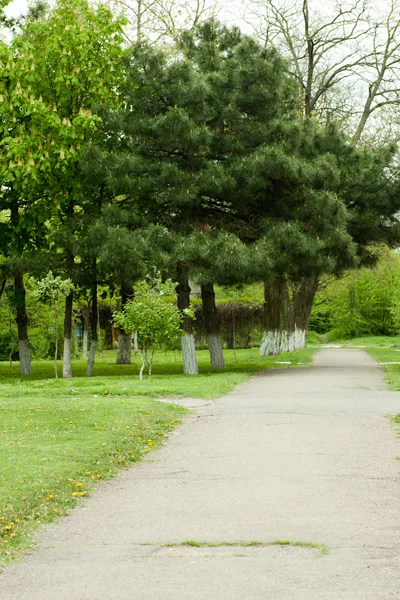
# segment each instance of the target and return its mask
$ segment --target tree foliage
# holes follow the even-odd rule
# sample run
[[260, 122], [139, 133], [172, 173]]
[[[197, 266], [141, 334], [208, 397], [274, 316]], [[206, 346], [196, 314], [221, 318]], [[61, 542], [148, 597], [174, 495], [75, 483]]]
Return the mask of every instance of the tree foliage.
[[163, 283], [156, 279], [156, 287], [145, 281], [138, 284], [135, 291], [135, 298], [126, 303], [122, 313], [114, 313], [114, 324], [121, 326], [127, 334], [137, 332], [138, 344], [142, 354], [142, 368], [140, 372], [140, 380], [147, 361], [148, 350], [151, 352], [149, 367], [149, 378], [151, 374], [153, 354], [156, 349], [171, 348], [177, 343], [182, 332], [181, 327], [181, 314], [177, 307], [166, 298], [173, 292], [172, 282]]

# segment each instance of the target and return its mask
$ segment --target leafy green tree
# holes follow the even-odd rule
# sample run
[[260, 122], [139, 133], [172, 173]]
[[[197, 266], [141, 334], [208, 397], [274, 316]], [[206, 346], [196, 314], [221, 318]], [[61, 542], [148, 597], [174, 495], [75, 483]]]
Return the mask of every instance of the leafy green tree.
[[[154, 353], [156, 349], [173, 347], [179, 340], [181, 333], [181, 315], [179, 309], [165, 298], [173, 293], [172, 282], [162, 283], [158, 281], [157, 290], [147, 282], [141, 282], [136, 287], [134, 299], [127, 302], [122, 313], [116, 313], [113, 320], [117, 325], [122, 326], [125, 331], [131, 333], [137, 331], [138, 343], [142, 356], [142, 364], [139, 376], [142, 380], [144, 368], [149, 364], [149, 378], [151, 376]], [[186, 313], [190, 315], [190, 310], [186, 308]], [[150, 359], [148, 363], [148, 352], [150, 352]]]
[[342, 337], [356, 337], [364, 335], [394, 335], [398, 330], [398, 310], [400, 291], [400, 261], [397, 254], [381, 247], [378, 253], [379, 260], [375, 266], [370, 268], [365, 267], [348, 272], [341, 278], [327, 284], [317, 295], [314, 318], [314, 323], [318, 318], [321, 304], [329, 317], [328, 323], [329, 327], [324, 329], [325, 333], [332, 329], [331, 336]]
[[[94, 139], [101, 128], [101, 119], [92, 112], [98, 103], [116, 103], [118, 95], [118, 86], [121, 76], [123, 49], [122, 19], [115, 18], [107, 5], [101, 3], [93, 7], [85, 0], [59, 0], [50, 12], [25, 24], [20, 35], [15, 36], [3, 59], [1, 118], [2, 145], [7, 151], [7, 162], [3, 161], [0, 171], [3, 182], [3, 207], [8, 209], [11, 195], [17, 204], [19, 223], [17, 229], [12, 225], [27, 246], [33, 231], [41, 229], [35, 239], [46, 240], [49, 230], [59, 230], [59, 244], [63, 250], [64, 264], [60, 269], [64, 274], [74, 270], [74, 257], [71, 252], [72, 238], [82, 230], [82, 213], [94, 198], [80, 178], [79, 163], [85, 144]], [[72, 295], [66, 298], [64, 376], [71, 376], [70, 346], [72, 319]]]

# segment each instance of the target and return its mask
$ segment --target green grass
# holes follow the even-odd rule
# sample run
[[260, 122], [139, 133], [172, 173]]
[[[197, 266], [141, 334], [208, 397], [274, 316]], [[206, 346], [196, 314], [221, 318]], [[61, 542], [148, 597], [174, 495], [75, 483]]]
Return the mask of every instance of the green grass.
[[39, 395], [49, 397], [63, 396], [84, 397], [90, 392], [99, 396], [106, 395], [128, 395], [156, 397], [187, 396], [202, 398], [216, 398], [229, 392], [238, 384], [246, 380], [256, 372], [277, 366], [288, 361], [293, 365], [311, 362], [315, 349], [308, 348], [290, 353], [283, 353], [277, 357], [258, 357], [258, 349], [237, 351], [238, 363], [235, 360], [233, 351], [225, 351], [226, 367], [223, 371], [212, 370], [209, 365], [208, 351], [202, 350], [198, 352], [200, 375], [195, 377], [182, 375], [182, 363], [179, 354], [169, 353], [156, 355], [153, 370], [153, 377], [149, 380], [146, 375], [141, 382], [138, 377], [140, 365], [140, 358], [136, 356], [132, 365], [115, 365], [115, 352], [109, 351], [102, 357], [96, 357], [95, 376], [89, 379], [83, 376], [86, 368], [86, 361], [74, 361], [73, 368], [74, 376], [71, 380], [55, 379], [51, 361], [38, 361], [33, 363], [33, 377], [23, 378], [19, 375], [19, 367], [16, 363], [12, 368], [6, 363], [0, 363], [0, 393], [8, 398], [15, 397], [20, 398], [24, 395]]
[[152, 448], [157, 447], [186, 411], [180, 407], [159, 403], [143, 398], [95, 396], [90, 393], [85, 397], [74, 398], [58, 395], [54, 398], [36, 393], [32, 395], [25, 394], [19, 399], [15, 396], [0, 400], [0, 438], [1, 442], [0, 473], [0, 560], [5, 561], [13, 557], [17, 551], [30, 547], [32, 533], [40, 524], [54, 520], [59, 515], [67, 513], [82, 496], [86, 496], [99, 480], [111, 478], [119, 469], [139, 460]]
[[140, 360], [136, 357], [133, 365], [115, 365], [115, 352], [110, 351], [96, 358], [95, 377], [83, 378], [86, 365], [84, 361], [74, 361], [74, 378], [54, 380], [52, 361], [40, 361], [33, 363], [34, 375], [29, 378], [20, 377], [18, 363], [11, 367], [6, 363], [0, 363], [0, 563], [9, 560], [31, 546], [31, 536], [40, 524], [51, 521], [66, 513], [101, 480], [111, 478], [122, 468], [140, 459], [153, 448], [157, 447], [186, 412], [182, 407], [152, 401], [158, 397], [184, 397], [215, 398], [226, 393], [258, 371], [276, 366], [280, 362], [290, 361], [293, 365], [311, 362], [314, 350], [308, 349], [272, 358], [260, 358], [256, 348], [251, 352], [241, 350], [237, 351], [238, 362], [234, 360], [233, 351], [226, 351], [227, 369], [222, 372], [213, 372], [208, 365], [208, 352], [199, 351], [200, 376], [194, 377], [181, 375], [181, 358], [173, 353], [157, 356], [152, 379], [137, 380]]
[[326, 555], [328, 550], [325, 545], [309, 542], [285, 540], [276, 540], [269, 542], [256, 541], [254, 540], [250, 541], [228, 542], [224, 541], [220, 542], [213, 542], [189, 540], [186, 540], [181, 542], [174, 542], [162, 544], [161, 547], [195, 547], [199, 548], [238, 547], [257, 547], [280, 546], [302, 547], [318, 549], [322, 555]]
[[[370, 347], [365, 349], [371, 357], [378, 361], [382, 363], [391, 362], [400, 362], [400, 349], [388, 348], [378, 348]], [[388, 367], [392, 365], [387, 365]]]
[[344, 345], [345, 346], [362, 346], [368, 348], [389, 348], [400, 349], [400, 337], [392, 336], [364, 336], [366, 337], [348, 338], [341, 338], [329, 340], [328, 343]]

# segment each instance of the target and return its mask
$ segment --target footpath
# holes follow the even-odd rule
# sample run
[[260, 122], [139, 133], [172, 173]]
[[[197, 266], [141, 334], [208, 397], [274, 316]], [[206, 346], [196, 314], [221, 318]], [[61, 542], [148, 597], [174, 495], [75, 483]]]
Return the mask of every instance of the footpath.
[[64, 519], [43, 529], [38, 538], [38, 550], [0, 574], [0, 600], [320, 600], [383, 600], [400, 597], [400, 460], [400, 443], [395, 426], [386, 416], [400, 413], [400, 394], [386, 390], [382, 368], [360, 350], [320, 350], [312, 366], [270, 371], [251, 380], [223, 398], [195, 408], [188, 419], [169, 438], [167, 445], [112, 481], [100, 485], [94, 494]]

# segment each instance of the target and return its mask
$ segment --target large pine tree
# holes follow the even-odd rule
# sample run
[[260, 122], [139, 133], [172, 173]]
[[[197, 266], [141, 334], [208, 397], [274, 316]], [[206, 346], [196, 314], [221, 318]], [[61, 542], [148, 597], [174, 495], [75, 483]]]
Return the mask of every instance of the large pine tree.
[[[110, 137], [119, 136], [120, 144], [103, 153], [103, 163], [109, 184], [120, 193], [132, 198], [132, 204], [148, 215], [148, 219], [183, 237], [202, 231], [205, 237], [199, 242], [198, 257], [190, 261], [193, 266], [202, 266], [202, 245], [207, 242], [207, 260], [213, 267], [203, 266], [203, 294], [205, 319], [208, 325], [213, 365], [223, 366], [221, 346], [216, 329], [215, 304], [212, 285], [217, 279], [215, 266], [220, 264], [221, 246], [225, 241], [227, 253], [231, 251], [231, 233], [239, 234], [247, 224], [237, 210], [242, 175], [241, 167], [261, 146], [274, 143], [276, 121], [295, 105], [294, 89], [285, 69], [284, 63], [273, 49], [264, 49], [235, 29], [230, 30], [210, 21], [198, 29], [183, 36], [179, 55], [172, 58], [166, 53], [140, 44], [134, 49], [126, 87], [125, 110], [109, 115]], [[248, 275], [249, 261], [244, 251], [235, 255], [244, 261], [236, 260], [236, 281]], [[253, 233], [246, 232], [236, 243], [249, 246]], [[216, 242], [212, 232], [227, 232]], [[263, 272], [268, 261], [265, 255]]]

